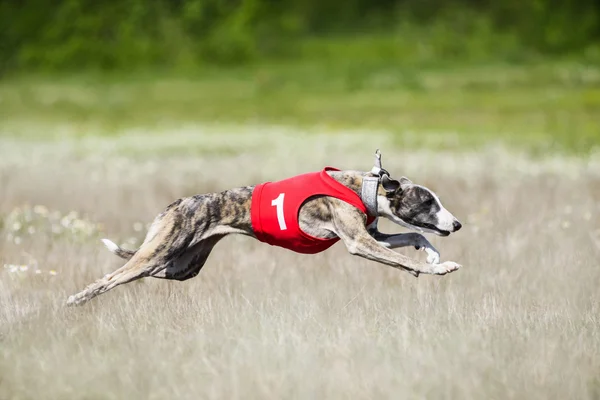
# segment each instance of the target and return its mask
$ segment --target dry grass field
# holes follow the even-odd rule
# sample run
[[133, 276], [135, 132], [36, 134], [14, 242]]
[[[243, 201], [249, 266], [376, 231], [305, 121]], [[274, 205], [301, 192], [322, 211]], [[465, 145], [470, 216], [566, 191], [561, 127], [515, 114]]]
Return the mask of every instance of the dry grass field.
[[[563, 156], [530, 158], [513, 150], [491, 146], [476, 152], [408, 151], [384, 134], [349, 132], [304, 135], [290, 128], [194, 126], [175, 127], [161, 136], [132, 131], [118, 138], [91, 137], [50, 142], [0, 138], [0, 399], [279, 399], [283, 398], [530, 399], [600, 399], [600, 160], [593, 155], [585, 160]], [[80, 308], [65, 308], [66, 298], [122, 263], [102, 247], [99, 238], [106, 237], [133, 248], [144, 235], [147, 223], [175, 198], [286, 177], [330, 165], [350, 169], [369, 169], [375, 147], [383, 149], [384, 166], [397, 176], [403, 174], [435, 190], [449, 210], [462, 220], [465, 228], [447, 238], [430, 238], [444, 259], [462, 263], [463, 269], [442, 277], [418, 277], [348, 255], [341, 242], [325, 253], [311, 256], [295, 254], [242, 237], [229, 237], [219, 243], [199, 276], [183, 283], [149, 279], [119, 287]], [[404, 231], [390, 223], [381, 223], [383, 232]], [[424, 259], [423, 253], [403, 248], [403, 253]]]

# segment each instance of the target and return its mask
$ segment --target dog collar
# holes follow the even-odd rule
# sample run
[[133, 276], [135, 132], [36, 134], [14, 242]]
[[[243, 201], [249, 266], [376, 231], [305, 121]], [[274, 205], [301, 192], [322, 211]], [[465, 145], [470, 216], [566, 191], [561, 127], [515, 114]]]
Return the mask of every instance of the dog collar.
[[389, 172], [381, 167], [381, 154], [378, 148], [375, 153], [375, 162], [373, 167], [370, 172], [372, 176], [365, 176], [363, 179], [361, 191], [361, 198], [367, 210], [368, 215], [374, 217], [378, 217], [378, 207], [377, 203], [378, 187], [381, 180], [384, 175], [389, 176]]
[[377, 196], [379, 181], [379, 176], [367, 176], [363, 178], [361, 193], [361, 198], [367, 210], [368, 215], [374, 217], [378, 216]]

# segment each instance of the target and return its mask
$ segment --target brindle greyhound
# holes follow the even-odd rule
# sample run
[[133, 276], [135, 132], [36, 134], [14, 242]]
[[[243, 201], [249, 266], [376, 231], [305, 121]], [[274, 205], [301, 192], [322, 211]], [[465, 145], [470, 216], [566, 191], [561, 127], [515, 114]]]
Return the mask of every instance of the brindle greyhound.
[[[444, 236], [461, 229], [461, 223], [443, 207], [438, 197], [430, 189], [414, 184], [406, 176], [394, 181], [388, 172], [381, 167], [381, 155], [377, 149], [374, 168], [370, 172], [350, 171], [327, 171], [331, 177], [356, 193], [365, 205], [369, 215], [376, 217], [370, 225], [366, 225], [367, 215], [348, 203], [330, 196], [315, 196], [308, 199], [300, 208], [298, 218], [300, 230], [314, 237], [324, 239], [341, 238], [350, 253], [406, 271], [417, 277], [421, 274], [445, 275], [460, 268], [459, 264], [449, 261], [440, 263], [440, 254], [421, 233], [387, 234], [380, 233], [377, 228], [377, 217], [384, 217], [400, 225], [419, 232], [429, 232]], [[251, 204], [254, 185], [218, 192], [177, 199], [155, 218], [140, 248], [135, 251], [123, 249], [107, 239], [103, 239], [104, 244], [112, 252], [128, 261], [122, 267], [91, 284], [81, 292], [69, 297], [67, 305], [81, 304], [120, 285], [145, 277], [150, 277], [183, 281], [196, 276], [204, 265], [214, 246], [226, 235], [237, 234], [255, 237], [251, 220]], [[411, 246], [428, 253], [427, 263], [416, 261], [390, 249]]]

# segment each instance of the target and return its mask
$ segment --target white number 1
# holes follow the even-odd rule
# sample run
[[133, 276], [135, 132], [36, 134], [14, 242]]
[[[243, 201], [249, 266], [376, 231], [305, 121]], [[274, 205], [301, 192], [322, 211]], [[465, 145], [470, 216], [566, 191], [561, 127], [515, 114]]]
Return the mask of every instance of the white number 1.
[[279, 223], [280, 230], [286, 230], [287, 228], [284, 217], [283, 203], [285, 194], [284, 193], [280, 193], [278, 197], [276, 199], [272, 200], [271, 205], [276, 207], [278, 223]]

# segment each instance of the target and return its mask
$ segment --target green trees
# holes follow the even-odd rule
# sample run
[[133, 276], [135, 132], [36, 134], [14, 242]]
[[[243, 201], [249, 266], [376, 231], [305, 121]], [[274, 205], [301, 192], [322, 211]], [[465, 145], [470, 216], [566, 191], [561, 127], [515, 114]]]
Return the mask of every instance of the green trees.
[[400, 47], [414, 45], [416, 40], [441, 50], [435, 57], [469, 57], [473, 52], [532, 51], [542, 53], [561, 53], [581, 50], [600, 41], [600, 8], [594, 0], [506, 0], [500, 1], [452, 0], [342, 0], [115, 0], [101, 1], [91, 0], [31, 0], [24, 2], [8, 0], [0, 3], [0, 70], [128, 69], [146, 66], [177, 67], [230, 63], [236, 64], [269, 58], [298, 56], [304, 40], [309, 37], [344, 37], [368, 34], [394, 38]]

